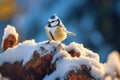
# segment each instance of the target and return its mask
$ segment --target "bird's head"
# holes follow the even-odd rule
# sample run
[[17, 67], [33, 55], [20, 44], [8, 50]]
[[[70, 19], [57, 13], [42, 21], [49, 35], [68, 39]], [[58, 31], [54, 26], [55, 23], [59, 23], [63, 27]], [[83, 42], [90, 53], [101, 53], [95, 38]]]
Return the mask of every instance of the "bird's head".
[[61, 22], [60, 18], [57, 18], [59, 17], [55, 14], [53, 14], [48, 20], [48, 27], [54, 27], [59, 26]]

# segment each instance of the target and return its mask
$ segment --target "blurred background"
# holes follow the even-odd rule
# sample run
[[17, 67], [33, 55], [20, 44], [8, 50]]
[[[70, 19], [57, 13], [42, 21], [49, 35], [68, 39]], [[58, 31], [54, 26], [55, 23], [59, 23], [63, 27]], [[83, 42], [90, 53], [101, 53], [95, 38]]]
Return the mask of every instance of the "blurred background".
[[68, 30], [77, 34], [76, 35], [75, 37], [68, 36], [68, 38], [62, 42], [67, 45], [73, 41], [82, 44], [87, 48], [92, 50], [100, 55], [100, 60], [101, 62], [105, 62], [108, 55], [111, 51], [116, 50], [120, 51], [120, 0], [0, 0], [0, 37], [0, 42], [1, 42], [3, 34], [4, 28], [9, 24], [16, 27], [16, 29], [19, 34], [19, 42], [21, 42], [28, 39], [35, 39], [36, 43], [37, 42], [43, 41], [48, 39], [46, 35], [44, 27], [46, 26], [47, 21], [52, 14], [55, 13], [59, 16]]

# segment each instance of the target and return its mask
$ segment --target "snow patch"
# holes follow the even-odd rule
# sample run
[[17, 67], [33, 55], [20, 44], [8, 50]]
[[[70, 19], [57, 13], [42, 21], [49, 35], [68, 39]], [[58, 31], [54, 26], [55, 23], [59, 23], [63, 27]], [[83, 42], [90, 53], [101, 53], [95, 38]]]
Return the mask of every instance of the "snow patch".
[[112, 76], [110, 77], [115, 78], [117, 75], [120, 76], [120, 56], [118, 52], [117, 51], [113, 51], [108, 57], [108, 59], [104, 66], [105, 68], [105, 72], [106, 74]]
[[36, 47], [36, 49], [40, 54], [41, 57], [45, 56], [43, 55], [52, 54], [53, 55], [57, 53], [58, 52], [59, 52], [61, 45], [61, 43], [59, 42], [53, 41], [47, 42], [49, 41], [44, 41], [39, 43], [38, 43]]
[[19, 43], [18, 45], [13, 48], [10, 48], [5, 51], [4, 52], [0, 54], [0, 65], [1, 65], [5, 62], [14, 63], [16, 61], [23, 61], [24, 65], [26, 62], [25, 60], [29, 60], [27, 59], [26, 59], [28, 55], [31, 55], [34, 51], [34, 47], [36, 44], [34, 40], [27, 40], [22, 43]]
[[15, 36], [15, 37], [18, 42], [18, 36], [19, 36], [17, 32], [16, 31], [15, 27], [10, 25], [6, 25], [8, 26], [4, 29], [4, 34], [2, 40], [2, 46], [3, 48], [3, 43], [6, 38], [11, 34]]
[[[84, 48], [82, 44], [78, 44], [78, 43], [73, 42], [68, 46], [64, 46], [65, 50], [61, 50], [56, 54], [54, 55], [51, 63], [56, 63], [56, 70], [51, 74], [50, 75], [46, 75], [44, 79], [42, 80], [55, 80], [56, 78], [60, 78], [60, 80], [64, 80], [68, 73], [73, 70], [73, 71], [77, 72], [75, 71], [79, 70], [81, 65], [86, 65], [88, 69], [91, 68], [91, 72], [90, 70], [91, 76], [92, 76], [96, 79], [100, 79], [102, 80], [104, 75], [104, 70], [103, 63], [102, 65], [99, 61], [99, 56], [95, 53], [85, 48]], [[74, 51], [80, 53], [80, 57], [73, 57], [69, 55], [71, 54], [67, 53], [71, 50], [76, 50]]]
[[73, 42], [71, 43], [70, 44], [70, 45], [65, 47], [65, 50], [68, 51], [73, 50], [81, 55], [88, 57], [93, 58], [99, 62], [99, 57], [97, 53], [95, 53], [92, 51], [84, 47], [83, 44], [80, 44]]
[[[70, 71], [78, 72], [76, 71], [81, 70], [81, 65], [86, 65], [87, 68], [90, 69], [90, 73], [93, 78], [97, 80], [103, 80], [105, 74], [107, 73], [113, 76], [117, 75], [116, 74], [115, 71], [116, 67], [119, 73], [120, 71], [119, 65], [119, 60], [118, 53], [116, 52], [112, 52], [115, 53], [110, 55], [106, 64], [103, 64], [99, 62], [99, 58], [98, 54], [97, 54], [86, 48], [81, 44], [80, 44], [73, 42], [70, 45], [66, 46], [66, 45], [56, 41], [50, 41], [52, 42], [46, 41], [45, 41], [37, 43], [36, 44], [34, 40], [27, 40], [22, 43], [20, 43], [16, 46], [14, 48], [10, 48], [8, 49], [4, 52], [0, 54], [0, 65], [1, 65], [5, 62], [14, 63], [16, 61], [23, 61], [23, 65], [24, 65], [32, 58], [34, 51], [37, 51], [39, 53], [40, 57], [42, 57], [48, 54], [54, 55], [53, 56], [51, 63], [51, 64], [55, 63], [56, 65], [56, 70], [52, 73], [50, 75], [46, 75], [43, 80], [55, 80], [56, 78], [60, 78], [60, 80], [64, 80]], [[72, 57], [69, 53], [70, 50], [74, 50], [76, 52], [80, 54], [80, 56], [78, 57]], [[112, 64], [114, 63], [115, 65]]]
[[[69, 57], [71, 56], [67, 57], [64, 57], [64, 58], [57, 61], [56, 64], [56, 69], [52, 74], [48, 75], [47, 74], [43, 80], [55, 80], [56, 78], [60, 78], [60, 80], [64, 80], [68, 73], [73, 70], [73, 71], [77, 72], [75, 71], [79, 70], [81, 65], [86, 65], [88, 69], [91, 68], [91, 72], [93, 77], [96, 79], [102, 79], [104, 73], [102, 72], [103, 70], [99, 68], [101, 67], [97, 67], [101, 65], [100, 63], [94, 61], [89, 58], [82, 56], [80, 58], [74, 57]], [[98, 64], [93, 64], [96, 63]]]

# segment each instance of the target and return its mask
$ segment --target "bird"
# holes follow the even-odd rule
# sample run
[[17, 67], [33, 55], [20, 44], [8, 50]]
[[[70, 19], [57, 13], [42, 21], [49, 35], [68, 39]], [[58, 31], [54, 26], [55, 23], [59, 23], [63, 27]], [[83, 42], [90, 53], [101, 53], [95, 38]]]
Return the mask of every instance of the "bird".
[[67, 38], [67, 34], [73, 36], [75, 36], [75, 33], [68, 31], [65, 27], [61, 20], [57, 15], [58, 14], [53, 14], [48, 20], [48, 22], [46, 26], [45, 27], [46, 33], [48, 37], [50, 40], [51, 41], [52, 40], [61, 42]]

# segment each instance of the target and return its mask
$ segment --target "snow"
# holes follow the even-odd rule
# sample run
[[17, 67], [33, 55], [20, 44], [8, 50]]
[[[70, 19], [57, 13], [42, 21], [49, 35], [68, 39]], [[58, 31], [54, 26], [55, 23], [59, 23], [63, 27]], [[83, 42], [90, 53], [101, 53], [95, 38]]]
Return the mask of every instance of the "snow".
[[[90, 65], [89, 61], [83, 58], [82, 57], [79, 61], [79, 58], [74, 57], [76, 58], [72, 58], [68, 57], [70, 58], [64, 58], [58, 61], [57, 62], [56, 67], [56, 71], [55, 71], [50, 75], [45, 77], [43, 80], [54, 80], [59, 77], [60, 79], [60, 80], [65, 78], [69, 72], [69, 71], [74, 70], [75, 70], [79, 69], [80, 65], [81, 65], [85, 63], [89, 64], [90, 67]], [[85, 60], [84, 62], [82, 61]], [[62, 65], [62, 66], [61, 67], [61, 65]]]
[[20, 43], [16, 46], [14, 48], [10, 48], [5, 51], [4, 52], [0, 54], [0, 65], [1, 65], [5, 62], [14, 63], [15, 61], [19, 61], [19, 62], [23, 61], [23, 65], [24, 65], [31, 59], [34, 52], [34, 51], [38, 51], [40, 55], [40, 57], [42, 57], [47, 54], [56, 54], [54, 53], [58, 52], [58, 47], [60, 43], [60, 42], [51, 41], [51, 43], [47, 44], [48, 41], [44, 41], [39, 43], [35, 43], [35, 40], [33, 39], [31, 40], [27, 40], [22, 43]]
[[[65, 78], [69, 72], [73, 70], [73, 71], [77, 72], [75, 71], [79, 70], [80, 66], [85, 64], [89, 70], [89, 68], [93, 69], [91, 70], [92, 76], [96, 79], [101, 79], [102, 78], [104, 73], [102, 73], [102, 69], [100, 69], [94, 65], [91, 65], [95, 62], [94, 61], [90, 59], [83, 56], [79, 58], [75, 57], [66, 57], [57, 61], [56, 64], [56, 71], [55, 71], [51, 74], [48, 76], [48, 75], [42, 80], [55, 80], [56, 78], [60, 78], [60, 80]], [[97, 64], [101, 65], [98, 63], [97, 63]]]
[[2, 77], [1, 72], [0, 74], [0, 80], [11, 80], [7, 78], [6, 77]]
[[[36, 51], [38, 52], [40, 57], [42, 57], [48, 54], [54, 55], [53, 56], [53, 60], [52, 58], [51, 64], [55, 63], [56, 65], [56, 70], [52, 73], [50, 75], [46, 75], [43, 80], [55, 80], [56, 78], [60, 78], [60, 80], [64, 80], [70, 71], [78, 72], [76, 71], [81, 70], [82, 70], [80, 66], [82, 65], [86, 65], [87, 68], [90, 69], [90, 73], [93, 78], [97, 80], [103, 80], [105, 74], [107, 73], [113, 76], [113, 78], [116, 74], [114, 72], [116, 68], [120, 73], [120, 69], [119, 67], [120, 63], [117, 61], [119, 61], [118, 54], [117, 52], [113, 52], [114, 54], [115, 55], [111, 54], [109, 57], [107, 63], [104, 64], [99, 62], [99, 57], [97, 53], [95, 53], [88, 49], [83, 46], [83, 44], [79, 44], [74, 42], [70, 43], [70, 45], [66, 45], [60, 42], [54, 41], [44, 41], [37, 43], [36, 44], [35, 40], [27, 40], [22, 43], [20, 43], [16, 46], [14, 48], [10, 48], [8, 49], [4, 52], [0, 54], [0, 65], [1, 65], [5, 62], [14, 63], [15, 61], [19, 61], [19, 62], [23, 61], [23, 66], [31, 59], [34, 52]], [[80, 54], [80, 56], [78, 57], [73, 57], [68, 53], [70, 50], [74, 50], [76, 52]], [[113, 63], [115, 64], [113, 67]], [[116, 57], [116, 59], [113, 58]]]
[[44, 41], [39, 43], [38, 43], [36, 47], [36, 49], [40, 54], [41, 57], [45, 56], [43, 55], [52, 54], [53, 55], [57, 52], [59, 52], [60, 46], [60, 42], [52, 41], [48, 44], [47, 45], [48, 41]]
[[23, 61], [23, 63], [27, 62], [23, 60], [26, 59], [24, 60], [29, 60], [25, 58], [27, 57], [25, 56], [31, 55], [32, 54], [34, 50], [34, 46], [36, 45], [34, 40], [26, 40], [25, 42], [21, 43], [20, 43], [16, 46], [14, 48], [10, 48], [5, 51], [4, 52], [0, 54], [0, 65], [1, 65], [5, 62], [14, 63], [16, 61]]
[[17, 33], [15, 28], [13, 27], [15, 26], [7, 25], [7, 26], [4, 30], [4, 34], [2, 40], [2, 46], [3, 48], [3, 43], [6, 38], [11, 34], [13, 34], [18, 42], [18, 35], [19, 37], [18, 33]]
[[96, 60], [90, 60], [92, 59], [82, 56], [80, 58], [74, 57], [75, 58], [70, 57], [66, 57], [56, 62], [56, 71], [55, 71], [50, 75], [48, 77], [48, 75], [43, 79], [46, 80], [56, 80], [54, 79], [59, 77], [60, 79], [60, 80], [65, 78], [65, 75], [66, 77], [68, 73], [73, 70], [74, 71], [76, 72], [78, 69], [79, 71], [80, 65], [86, 65], [88, 69], [91, 68], [91, 71], [90, 72], [92, 76], [96, 79], [102, 79], [102, 78], [104, 74], [104, 70], [101, 64], [95, 61]]
[[66, 51], [75, 50], [75, 52], [80, 53], [80, 55], [86, 56], [87, 58], [87, 56], [91, 58], [93, 58], [99, 62], [99, 58], [98, 54], [93, 52], [90, 50], [86, 48], [84, 48], [83, 44], [80, 44], [73, 42], [71, 43], [70, 44], [70, 45], [65, 48]]
[[112, 77], [110, 76], [106, 76], [105, 80], [112, 80]]
[[[51, 63], [56, 63], [56, 69], [52, 74], [48, 75], [46, 75], [46, 77], [42, 80], [55, 80], [56, 78], [60, 78], [60, 80], [64, 80], [64, 79], [71, 70], [72, 72], [72, 70], [76, 72], [78, 69], [79, 71], [80, 65], [86, 65], [88, 69], [91, 68], [91, 71], [90, 72], [92, 76], [96, 79], [100, 79], [102, 80], [102, 79], [104, 75], [104, 69], [103, 64], [99, 63], [99, 58], [97, 54], [92, 52], [93, 51], [87, 50], [89, 49], [84, 48], [82, 44], [78, 44], [74, 42], [73, 42], [68, 46], [66, 46], [64, 45], [65, 50], [59, 50], [59, 52], [53, 56], [53, 59]], [[71, 50], [74, 50], [79, 53], [80, 53], [80, 57], [76, 58], [78, 57], [71, 57], [69, 53], [67, 52]]]
[[117, 51], [113, 51], [108, 57], [108, 59], [104, 66], [105, 66], [105, 73], [108, 75], [112, 76], [114, 78], [117, 76], [115, 75], [120, 75], [120, 57], [118, 52]]

